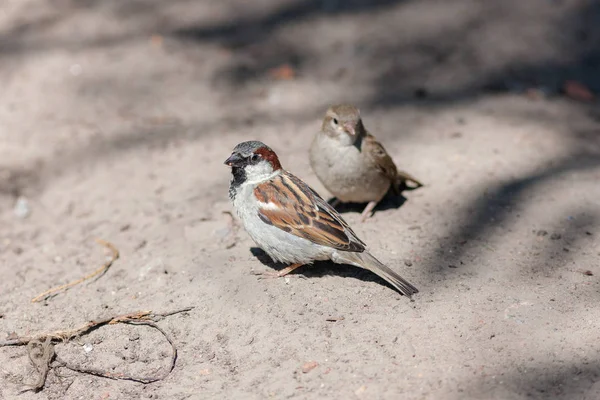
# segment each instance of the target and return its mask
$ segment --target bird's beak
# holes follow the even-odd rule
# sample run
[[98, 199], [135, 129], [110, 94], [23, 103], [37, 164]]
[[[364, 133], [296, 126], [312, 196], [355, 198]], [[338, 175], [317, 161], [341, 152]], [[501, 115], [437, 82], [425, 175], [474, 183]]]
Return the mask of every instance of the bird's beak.
[[350, 124], [344, 124], [344, 130], [351, 136], [355, 136], [355, 127]]
[[238, 166], [242, 163], [243, 159], [239, 154], [235, 153], [225, 160], [224, 164], [230, 166]]

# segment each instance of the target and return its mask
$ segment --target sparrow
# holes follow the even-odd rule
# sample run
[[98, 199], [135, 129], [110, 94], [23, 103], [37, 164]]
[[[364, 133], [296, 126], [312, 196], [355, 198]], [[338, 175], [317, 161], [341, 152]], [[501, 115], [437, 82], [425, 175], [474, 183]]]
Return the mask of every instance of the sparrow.
[[336, 197], [334, 204], [341, 202], [368, 203], [361, 215], [363, 222], [370, 216], [374, 208], [383, 198], [390, 188], [397, 194], [401, 192], [400, 188], [409, 180], [417, 186], [411, 188], [419, 187], [423, 184], [409, 174], [398, 170], [392, 159], [381, 144], [367, 131], [362, 122], [358, 108], [351, 105], [334, 105], [328, 109], [325, 115], [320, 132], [315, 135], [310, 148], [310, 164], [316, 175], [328, 191]]
[[286, 275], [303, 265], [311, 264], [318, 260], [330, 260], [338, 264], [348, 264], [369, 270], [383, 278], [401, 293], [408, 297], [418, 292], [416, 288], [370, 254], [366, 249], [366, 245], [354, 232], [334, 208], [299, 178], [283, 169], [277, 155], [270, 147], [259, 141], [247, 141], [237, 145], [224, 163], [231, 167], [232, 176], [229, 188], [229, 196], [238, 215], [245, 229], [256, 244], [275, 261], [290, 265], [271, 276], [281, 277]]

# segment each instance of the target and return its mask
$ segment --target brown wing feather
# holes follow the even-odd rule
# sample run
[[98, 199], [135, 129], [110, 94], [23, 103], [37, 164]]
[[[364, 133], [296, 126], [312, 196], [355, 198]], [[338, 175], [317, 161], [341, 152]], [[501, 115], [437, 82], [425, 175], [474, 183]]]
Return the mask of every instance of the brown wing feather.
[[297, 236], [307, 239], [314, 243], [331, 247], [340, 250], [356, 252], [363, 252], [366, 246], [356, 235], [348, 225], [336, 211], [312, 189], [298, 178], [291, 174], [284, 172], [271, 180], [257, 186], [254, 191], [256, 197], [259, 202], [259, 208], [258, 215], [264, 222]]
[[363, 140], [363, 149], [368, 151], [367, 153], [380, 171], [394, 183], [397, 178], [397, 168], [394, 162], [385, 149], [371, 134], [367, 134]]
[[377, 141], [375, 137], [368, 133], [363, 140], [364, 141], [362, 147], [377, 167], [392, 183], [393, 190], [398, 191], [398, 185], [402, 184], [406, 181], [411, 181], [418, 186], [416, 187], [423, 186], [421, 182], [409, 174], [403, 171], [398, 171], [396, 165], [383, 146]]

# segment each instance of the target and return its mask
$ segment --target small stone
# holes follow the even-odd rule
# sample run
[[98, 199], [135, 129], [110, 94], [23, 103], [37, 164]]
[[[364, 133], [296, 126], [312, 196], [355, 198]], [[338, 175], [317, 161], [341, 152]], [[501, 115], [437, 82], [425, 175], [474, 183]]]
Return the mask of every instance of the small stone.
[[30, 214], [31, 212], [31, 208], [28, 201], [25, 197], [20, 196], [17, 200], [14, 207], [13, 211], [16, 217], [17, 217], [21, 219], [27, 218]]
[[553, 233], [550, 237], [551, 240], [558, 240], [562, 238], [561, 234], [557, 233]]
[[367, 389], [365, 385], [363, 385], [360, 387], [354, 392], [356, 396], [361, 396], [366, 390]]
[[318, 363], [315, 361], [309, 361], [311, 362], [306, 362], [302, 367], [302, 372], [306, 374], [318, 366]]
[[409, 260], [405, 260], [404, 262], [405, 266], [410, 267], [414, 264]]
[[539, 231], [535, 231], [536, 235], [542, 237], [547, 235], [548, 233], [547, 231], [543, 230], [537, 230]]
[[84, 351], [87, 353], [91, 352], [93, 349], [93, 348], [92, 344], [88, 343], [85, 343], [83, 346]]

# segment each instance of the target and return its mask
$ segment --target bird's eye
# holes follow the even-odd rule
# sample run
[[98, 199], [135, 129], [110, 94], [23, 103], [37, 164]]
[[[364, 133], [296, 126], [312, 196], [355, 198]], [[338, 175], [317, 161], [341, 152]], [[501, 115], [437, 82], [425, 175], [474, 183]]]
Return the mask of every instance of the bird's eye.
[[332, 120], [334, 125], [337, 125], [338, 124], [338, 120], [336, 118], [332, 118], [334, 119]]
[[259, 160], [260, 156], [257, 154], [253, 154], [251, 157], [251, 161], [255, 162]]

